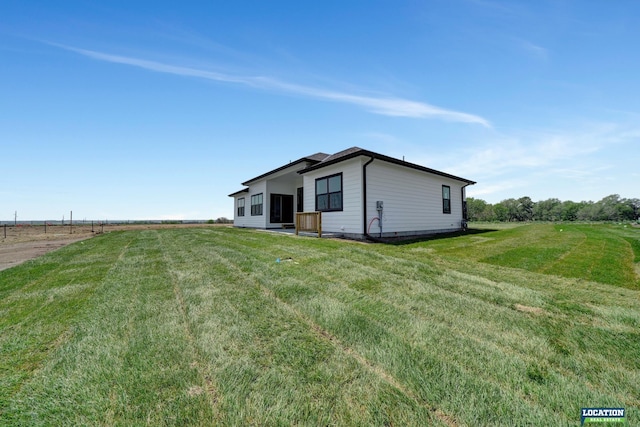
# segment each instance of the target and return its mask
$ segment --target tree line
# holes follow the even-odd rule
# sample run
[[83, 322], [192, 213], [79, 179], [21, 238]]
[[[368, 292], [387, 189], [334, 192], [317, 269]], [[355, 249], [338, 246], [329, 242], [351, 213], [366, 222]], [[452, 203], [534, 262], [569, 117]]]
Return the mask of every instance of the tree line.
[[562, 201], [556, 198], [552, 198], [535, 202], [529, 197], [511, 198], [492, 205], [481, 199], [467, 197], [467, 212], [469, 221], [501, 221], [505, 222], [522, 221], [638, 221], [640, 217], [640, 199], [636, 198], [628, 199], [622, 198], [616, 193], [596, 202], [590, 201], [575, 202], [571, 201]]

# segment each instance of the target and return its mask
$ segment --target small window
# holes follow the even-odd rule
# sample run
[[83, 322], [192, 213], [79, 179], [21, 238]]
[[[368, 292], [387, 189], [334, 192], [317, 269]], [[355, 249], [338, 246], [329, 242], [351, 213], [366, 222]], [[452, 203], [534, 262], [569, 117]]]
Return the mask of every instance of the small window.
[[243, 198], [239, 198], [237, 201], [237, 216], [244, 216], [245, 214], [245, 199]]
[[334, 175], [322, 178], [316, 179], [316, 211], [343, 211], [342, 173]]
[[451, 212], [451, 204], [450, 187], [443, 184], [442, 189], [443, 213], [448, 214], [452, 213]]
[[254, 216], [259, 216], [263, 214], [263, 195], [261, 192], [260, 194], [254, 195], [251, 196], [251, 215]]

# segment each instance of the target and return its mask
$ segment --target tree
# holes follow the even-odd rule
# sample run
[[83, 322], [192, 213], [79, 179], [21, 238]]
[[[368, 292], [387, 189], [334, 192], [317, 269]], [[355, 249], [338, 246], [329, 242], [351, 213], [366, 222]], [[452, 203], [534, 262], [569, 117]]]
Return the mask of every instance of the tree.
[[530, 197], [526, 196], [518, 199], [516, 207], [516, 219], [519, 221], [531, 221], [533, 218], [533, 211], [535, 203], [531, 199]]
[[594, 201], [587, 201], [589, 202], [584, 202], [580, 208], [576, 213], [576, 219], [583, 221], [596, 221], [603, 216], [601, 205], [593, 202]]
[[497, 203], [493, 206], [493, 208], [494, 214], [497, 221], [499, 221], [503, 222], [508, 221], [508, 216], [507, 207], [501, 202]]
[[536, 203], [533, 208], [533, 219], [541, 221], [557, 221], [562, 219], [562, 203], [559, 199], [555, 198], [551, 198], [546, 200], [540, 201]]
[[583, 208], [586, 202], [582, 202], [578, 203], [571, 201], [566, 201], [561, 204], [560, 210], [560, 219], [564, 221], [574, 221], [578, 219], [577, 213]]
[[481, 199], [467, 198], [468, 217], [470, 221], [529, 221], [533, 220], [548, 221], [573, 221], [577, 220], [588, 221], [640, 221], [640, 198], [624, 199], [617, 194], [611, 194], [597, 202], [589, 201], [576, 202], [568, 201], [563, 202], [556, 198], [533, 202], [530, 197], [524, 196], [517, 199], [509, 198], [493, 205]]
[[494, 212], [498, 221], [508, 221], [510, 222], [518, 219], [518, 206], [519, 202], [512, 198], [503, 200], [495, 205], [494, 206]]
[[633, 199], [628, 199], [626, 200], [626, 204], [630, 207], [632, 214], [631, 220], [635, 220], [636, 221], [640, 219], [640, 199], [636, 198], [631, 198]]
[[600, 216], [599, 220], [620, 221], [622, 216], [621, 201], [619, 194], [613, 194], [606, 197], [596, 203], [600, 205]]
[[480, 199], [476, 199], [471, 197], [466, 198], [467, 206], [467, 213], [469, 221], [478, 221], [482, 220], [481, 217], [483, 212], [486, 208], [487, 204], [484, 200]]

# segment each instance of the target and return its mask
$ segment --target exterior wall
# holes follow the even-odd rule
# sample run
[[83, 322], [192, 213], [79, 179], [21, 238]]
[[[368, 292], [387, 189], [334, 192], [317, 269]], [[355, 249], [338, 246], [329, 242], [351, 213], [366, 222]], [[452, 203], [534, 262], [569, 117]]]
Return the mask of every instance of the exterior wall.
[[[256, 183], [250, 185], [248, 193], [241, 193], [241, 195], [234, 197], [234, 226], [240, 227], [259, 228], [265, 228], [268, 217], [268, 198], [266, 181], [259, 181]], [[251, 216], [251, 196], [259, 193], [263, 193], [263, 215], [257, 216]], [[237, 216], [237, 200], [242, 197], [245, 197], [245, 215], [240, 217]]]
[[327, 176], [342, 173], [343, 197], [343, 211], [322, 212], [322, 228], [323, 232], [335, 233], [349, 235], [361, 235], [363, 230], [362, 219], [362, 159], [359, 157], [303, 174], [304, 190], [304, 212], [315, 212], [315, 180]]
[[[362, 238], [366, 228], [373, 237], [379, 236], [380, 231], [375, 201], [383, 201], [382, 229], [383, 237], [407, 236], [459, 230], [463, 219], [462, 192], [463, 182], [376, 159], [367, 166], [367, 217], [365, 223], [363, 217], [363, 192], [362, 167], [370, 158], [361, 156], [300, 175], [296, 172], [306, 166], [301, 164], [283, 170], [249, 184], [249, 191], [234, 196], [234, 226], [256, 228], [280, 228], [282, 223], [270, 223], [270, 194], [293, 195], [294, 219], [297, 203], [297, 187], [304, 187], [303, 207], [305, 212], [315, 211], [315, 180], [342, 172], [343, 210], [322, 213], [322, 232], [333, 233], [353, 238]], [[251, 195], [263, 193], [263, 215], [251, 217]], [[451, 214], [443, 214], [442, 185], [450, 186]], [[237, 199], [245, 197], [245, 216], [237, 217]]]
[[[461, 189], [464, 183], [459, 181], [378, 160], [374, 160], [367, 168], [367, 225], [379, 214], [376, 210], [376, 200], [384, 203], [382, 219], [382, 231], [384, 237], [401, 236], [460, 230], [463, 217], [462, 210], [462, 194]], [[451, 214], [443, 214], [442, 192], [442, 185], [450, 186], [451, 208]], [[379, 236], [380, 230], [377, 219], [371, 223], [370, 233], [373, 237]]]
[[[238, 227], [259, 228], [281, 228], [281, 223], [270, 223], [270, 205], [271, 199], [270, 194], [274, 193], [279, 194], [294, 195], [294, 219], [295, 215], [297, 188], [303, 186], [303, 178], [296, 172], [308, 166], [308, 163], [300, 163], [279, 171], [269, 175], [265, 178], [248, 183], [249, 188], [249, 192], [234, 196], [234, 226]], [[259, 193], [263, 193], [263, 214], [259, 216], [251, 216], [251, 196]], [[237, 217], [237, 200], [242, 197], [245, 197], [245, 215], [241, 217]]]

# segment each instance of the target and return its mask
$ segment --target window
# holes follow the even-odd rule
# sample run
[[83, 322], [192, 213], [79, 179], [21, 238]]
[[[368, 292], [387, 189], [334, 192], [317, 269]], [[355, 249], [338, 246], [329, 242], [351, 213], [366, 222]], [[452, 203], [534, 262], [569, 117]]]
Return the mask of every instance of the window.
[[342, 173], [322, 178], [316, 179], [316, 211], [342, 211], [343, 207], [342, 182]]
[[239, 198], [237, 201], [237, 216], [244, 216], [245, 214], [245, 199], [243, 198]]
[[303, 187], [299, 187], [298, 189], [297, 187], [297, 197], [296, 195], [297, 201], [297, 212], [303, 212], [304, 210], [304, 191]]
[[261, 192], [260, 194], [254, 195], [251, 196], [251, 215], [254, 216], [259, 216], [263, 214], [263, 195]]
[[450, 187], [443, 184], [442, 189], [443, 213], [448, 214], [452, 213], [451, 212], [451, 204]]

